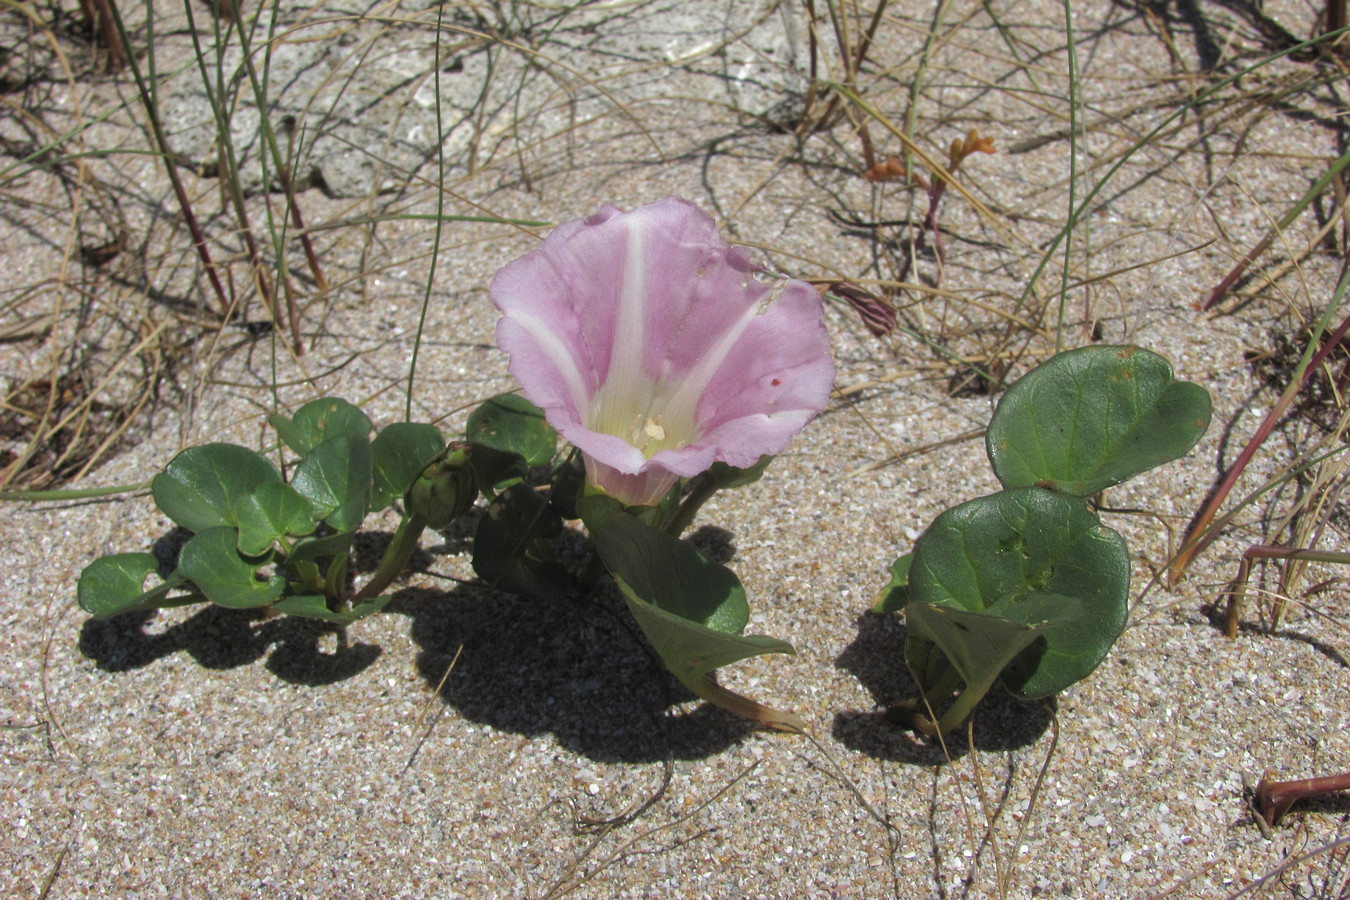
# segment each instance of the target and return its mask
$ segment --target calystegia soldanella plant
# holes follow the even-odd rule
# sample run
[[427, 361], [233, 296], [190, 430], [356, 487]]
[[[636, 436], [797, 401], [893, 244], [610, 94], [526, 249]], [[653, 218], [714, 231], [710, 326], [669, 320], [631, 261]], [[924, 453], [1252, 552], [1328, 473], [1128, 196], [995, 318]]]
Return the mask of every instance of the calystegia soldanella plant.
[[[449, 442], [432, 424], [394, 423], [377, 432], [363, 411], [340, 398], [324, 398], [268, 420], [281, 443], [280, 466], [246, 446], [218, 443], [185, 449], [151, 482], [155, 503], [191, 535], [173, 566], [149, 589], [144, 582], [162, 566], [152, 553], [124, 553], [102, 557], [87, 567], [78, 584], [81, 605], [96, 617], [203, 602], [313, 617], [344, 626], [383, 608], [425, 528], [443, 528], [470, 512], [480, 494], [488, 502], [474, 533], [473, 570], [496, 589], [551, 602], [591, 588], [607, 568], [639, 625], [669, 670], [700, 698], [768, 725], [796, 731], [802, 720], [734, 693], [710, 678], [718, 667], [755, 655], [793, 651], [783, 640], [741, 634], [750, 617], [746, 592], [735, 575], [679, 536], [716, 491], [751, 484], [828, 401], [835, 373], [819, 293], [805, 282], [773, 276], [721, 238], [710, 216], [678, 197], [627, 212], [605, 205], [596, 215], [559, 226], [533, 251], [501, 269], [490, 292], [502, 315], [496, 333], [523, 392], [494, 396], [470, 414], [463, 438]], [[352, 569], [354, 539], [367, 515], [395, 504], [403, 518], [377, 569], [361, 578]], [[594, 544], [593, 563], [571, 571], [560, 561], [555, 542], [573, 519], [582, 519]]]
[[1198, 384], [1175, 381], [1170, 364], [1161, 356], [1136, 347], [1098, 345], [1061, 353], [1033, 370], [1005, 391], [988, 426], [985, 449], [1003, 490], [941, 512], [909, 552], [892, 563], [891, 580], [872, 607], [878, 614], [903, 610], [908, 631], [904, 656], [923, 694], [911, 706], [913, 726], [929, 734], [944, 733], [963, 723], [997, 681], [1018, 698], [1035, 699], [1055, 694], [1090, 675], [1102, 661], [1126, 624], [1131, 565], [1123, 536], [1102, 522], [1090, 499], [1107, 488], [1189, 452], [1207, 430], [1211, 415], [1211, 397]]

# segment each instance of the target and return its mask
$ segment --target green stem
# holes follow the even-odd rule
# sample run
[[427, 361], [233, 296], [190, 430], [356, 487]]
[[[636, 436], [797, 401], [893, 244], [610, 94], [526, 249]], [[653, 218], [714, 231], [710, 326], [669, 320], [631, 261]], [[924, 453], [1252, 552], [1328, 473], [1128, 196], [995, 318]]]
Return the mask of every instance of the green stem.
[[934, 705], [951, 696], [963, 682], [959, 674], [954, 667], [947, 665], [938, 678], [931, 687], [924, 691], [922, 700], [930, 706]]
[[373, 576], [367, 584], [351, 598], [351, 605], [355, 606], [382, 593], [403, 570], [417, 547], [420, 536], [426, 526], [426, 520], [415, 512], [403, 519]]
[[40, 490], [26, 491], [0, 490], [0, 501], [38, 502], [49, 501], [70, 501], [103, 497], [142, 491], [150, 488], [150, 481], [144, 483], [97, 488]]
[[803, 733], [806, 729], [806, 723], [801, 717], [791, 712], [774, 709], [719, 685], [707, 675], [684, 677], [677, 675], [678, 679], [696, 695], [718, 707], [773, 729], [793, 733]]
[[664, 528], [665, 532], [673, 536], [678, 537], [690, 525], [700, 509], [718, 490], [715, 480], [707, 471], [694, 478], [691, 484], [691, 490]]
[[919, 713], [915, 717], [915, 725], [921, 731], [932, 736], [947, 734], [967, 719], [992, 686], [993, 678], [980, 685], [968, 685], [936, 723]]

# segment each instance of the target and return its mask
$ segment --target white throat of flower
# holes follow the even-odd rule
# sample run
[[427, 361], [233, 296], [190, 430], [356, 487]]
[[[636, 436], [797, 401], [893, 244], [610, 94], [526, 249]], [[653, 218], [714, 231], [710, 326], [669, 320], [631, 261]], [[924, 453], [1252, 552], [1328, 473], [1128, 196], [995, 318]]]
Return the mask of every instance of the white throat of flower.
[[648, 378], [616, 378], [612, 370], [610, 376], [593, 398], [587, 427], [594, 431], [620, 437], [641, 451], [648, 459], [661, 450], [682, 448], [699, 437], [692, 409], [679, 409], [672, 401], [677, 390]]

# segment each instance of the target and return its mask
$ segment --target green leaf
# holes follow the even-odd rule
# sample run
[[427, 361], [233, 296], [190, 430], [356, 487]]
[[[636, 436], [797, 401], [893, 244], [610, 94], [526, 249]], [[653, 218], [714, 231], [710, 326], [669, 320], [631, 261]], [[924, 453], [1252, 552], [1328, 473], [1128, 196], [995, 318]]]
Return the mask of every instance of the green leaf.
[[151, 485], [155, 502], [163, 512], [182, 527], [197, 532], [216, 527], [233, 526], [238, 523], [235, 507], [240, 499], [256, 493], [266, 484], [282, 484], [281, 476], [271, 463], [256, 453], [241, 446], [225, 443], [211, 443], [182, 451], [172, 459], [163, 472], [153, 477]]
[[[1125, 626], [1130, 573], [1125, 541], [1080, 501], [1037, 488], [1017, 488], [973, 500], [940, 514], [916, 544], [909, 574], [910, 609], [918, 602], [996, 617], [1017, 626], [1031, 626], [1047, 620], [1057, 623], [1041, 632], [1037, 641], [1020, 652], [1004, 670], [1002, 680], [1011, 692], [1030, 699], [1057, 692], [1092, 673]], [[939, 645], [954, 665], [965, 651], [943, 645], [943, 635], [926, 633], [925, 611], [906, 622], [923, 636]], [[978, 627], [985, 619], [951, 617], [966, 627]], [[1082, 613], [1066, 621], [1070, 608], [1065, 599], [1079, 604]], [[1005, 626], [989, 624], [991, 643], [999, 638], [992, 632]], [[987, 653], [988, 665], [996, 664], [995, 654]]]
[[304, 593], [287, 597], [274, 604], [272, 608], [280, 613], [318, 619], [344, 627], [364, 617], [380, 611], [392, 600], [393, 595], [383, 595], [360, 604], [349, 611], [343, 612], [334, 612], [328, 608], [327, 600], [322, 594], [312, 593]]
[[297, 565], [302, 562], [311, 562], [330, 557], [345, 557], [349, 554], [355, 538], [355, 532], [347, 531], [316, 537], [306, 537], [295, 543], [284, 561], [284, 565]]
[[557, 446], [557, 432], [548, 424], [543, 411], [518, 394], [501, 394], [486, 401], [469, 416], [466, 428], [466, 440], [502, 451], [517, 454], [523, 458], [527, 466], [539, 466], [551, 460]]
[[523, 483], [528, 472], [528, 467], [522, 455], [482, 444], [472, 443], [470, 455], [471, 466], [477, 489], [490, 499], [509, 487]]
[[260, 581], [258, 571], [272, 560], [272, 554], [244, 557], [237, 550], [238, 535], [234, 528], [221, 527], [207, 529], [196, 534], [184, 546], [180, 555], [178, 572], [194, 583], [209, 600], [221, 606], [231, 608], [251, 608], [269, 605], [281, 596], [287, 585], [286, 579], [278, 574]]
[[330, 397], [309, 402], [300, 407], [291, 419], [278, 414], [269, 415], [268, 420], [284, 443], [301, 457], [307, 456], [313, 448], [332, 438], [345, 436], [362, 439], [368, 438], [372, 425], [369, 419], [359, 408], [340, 398]]
[[402, 499], [423, 469], [447, 448], [440, 431], [430, 424], [401, 422], [392, 424], [380, 431], [371, 444], [372, 456], [373, 486], [370, 511], [382, 510], [396, 499]]
[[341, 436], [327, 440], [313, 448], [297, 467], [292, 478], [292, 486], [310, 501], [323, 521], [337, 531], [355, 531], [361, 524], [369, 508], [372, 488], [372, 455], [370, 443], [365, 437]]
[[515, 485], [502, 493], [490, 504], [476, 531], [472, 565], [479, 577], [497, 589], [545, 600], [556, 599], [566, 595], [569, 585], [566, 569], [554, 559], [553, 540], [563, 531], [562, 521], [545, 499], [527, 485]]
[[1209, 394], [1195, 383], [1174, 381], [1171, 365], [1162, 356], [1136, 347], [1097, 345], [1061, 353], [1028, 373], [1003, 394], [989, 426], [986, 439], [988, 454], [999, 480], [1007, 487], [1038, 485], [1075, 496], [1088, 496], [1187, 453], [1206, 432], [1212, 414]]
[[263, 483], [255, 492], [239, 498], [234, 506], [238, 529], [238, 550], [245, 555], [260, 555], [271, 549], [277, 541], [287, 536], [302, 536], [314, 532], [317, 522], [312, 504], [294, 488], [279, 481]]
[[[707, 557], [692, 544], [655, 529], [627, 513], [615, 512], [591, 529], [597, 550], [612, 575], [622, 579], [644, 601], [680, 618], [724, 634], [739, 634], [749, 620], [749, 607], [743, 587], [733, 571]], [[594, 518], [588, 515], [587, 522], [589, 527]]]
[[[939, 647], [970, 690], [976, 690], [982, 696], [1008, 665], [1045, 632], [1073, 621], [1081, 614], [1082, 604], [1075, 599], [1052, 594], [1034, 593], [1017, 602], [1001, 604], [987, 613], [974, 612], [961, 608], [930, 603], [911, 603], [906, 610], [906, 624], [911, 631]], [[911, 666], [917, 669], [919, 664], [911, 659]]]
[[159, 563], [154, 555], [147, 553], [124, 553], [104, 556], [93, 561], [80, 574], [77, 589], [77, 598], [82, 609], [99, 619], [134, 610], [159, 608], [168, 593], [183, 583], [182, 577], [173, 577], [148, 590], [143, 587], [146, 578], [158, 571]]
[[909, 600], [908, 581], [909, 571], [914, 554], [910, 553], [898, 557], [888, 569], [891, 577], [887, 585], [879, 591], [871, 608], [872, 612], [880, 614], [895, 612], [905, 608]]
[[593, 503], [616, 504], [610, 499], [589, 497], [582, 501], [582, 511], [600, 554], [624, 596], [632, 614], [670, 671], [695, 694], [722, 708], [773, 727], [800, 732], [806, 725], [794, 714], [775, 710], [715, 684], [710, 675], [716, 668], [747, 658], [770, 653], [794, 654], [791, 644], [765, 636], [740, 634], [750, 614], [743, 587], [732, 571], [706, 557], [693, 545], [653, 528], [628, 513], [608, 508], [597, 515]]

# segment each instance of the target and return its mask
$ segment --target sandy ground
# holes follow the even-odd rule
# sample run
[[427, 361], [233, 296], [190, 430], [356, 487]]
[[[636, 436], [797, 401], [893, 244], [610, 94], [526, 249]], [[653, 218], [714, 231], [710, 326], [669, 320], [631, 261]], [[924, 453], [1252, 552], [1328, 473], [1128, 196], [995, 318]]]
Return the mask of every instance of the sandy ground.
[[[903, 622], [864, 613], [890, 564], [941, 509], [996, 488], [977, 438], [996, 397], [947, 393], [959, 370], [924, 341], [970, 356], [1001, 341], [1045, 355], [1054, 314], [1034, 336], [1009, 322], [1041, 254], [1067, 217], [1069, 153], [1062, 10], [1055, 4], [956, 5], [939, 19], [914, 133], [934, 155], [972, 126], [995, 138], [1000, 152], [970, 160], [966, 182], [994, 219], [956, 195], [944, 200], [942, 292], [902, 294], [908, 336], [872, 337], [845, 305], [829, 308], [840, 394], [756, 485], [718, 498], [701, 514], [752, 597], [752, 631], [790, 640], [798, 655], [760, 658], [725, 669], [722, 683], [804, 716], [809, 736], [762, 733], [682, 695], [636, 643], [612, 594], [581, 606], [548, 606], [492, 592], [472, 578], [465, 527], [429, 535], [389, 610], [338, 635], [311, 623], [199, 608], [92, 622], [74, 604], [77, 573], [99, 553], [148, 549], [171, 532], [147, 496], [0, 505], [0, 604], [6, 661], [0, 671], [0, 894], [5, 896], [430, 897], [1096, 897], [1345, 896], [1347, 848], [1301, 857], [1346, 836], [1347, 800], [1326, 800], [1262, 835], [1243, 797], [1267, 769], [1290, 779], [1350, 770], [1350, 689], [1343, 584], [1293, 606], [1275, 635], [1252, 605], [1238, 640], [1226, 640], [1206, 613], [1250, 543], [1273, 540], [1298, 491], [1278, 489], [1247, 508], [1174, 591], [1154, 582], [1193, 513], [1277, 396], [1245, 355], [1270, 349], [1332, 295], [1339, 259], [1318, 250], [1231, 315], [1203, 317], [1192, 306], [1336, 156], [1337, 88], [1297, 87], [1312, 67], [1291, 62], [1248, 76], [1249, 107], [1231, 99], [1166, 130], [1111, 177], [1073, 245], [1065, 342], [1082, 343], [1096, 320], [1106, 340], [1150, 346], [1215, 395], [1215, 424], [1192, 455], [1107, 494], [1135, 560], [1131, 622], [1101, 669], [1047, 706], [990, 697], [965, 733], [938, 745], [889, 722], [884, 710], [914, 693], [902, 660]], [[765, 124], [774, 103], [803, 86], [808, 57], [803, 12], [744, 3], [724, 30], [728, 4], [610, 3], [558, 17], [519, 7], [512, 46], [447, 52], [446, 78], [491, 85], [482, 121], [447, 116], [446, 210], [561, 222], [611, 202], [630, 207], [677, 192], [707, 208], [774, 266], [801, 276], [891, 277], [886, 254], [907, 213], [907, 194], [862, 181], [859, 142], [846, 122], [802, 140]], [[334, 290], [304, 311], [305, 357], [235, 329], [180, 345], [178, 364], [117, 455], [74, 486], [140, 484], [185, 445], [219, 439], [262, 447], [265, 411], [329, 393], [363, 402], [378, 426], [399, 419], [434, 232], [428, 221], [413, 219], [318, 232]], [[1175, 106], [1161, 101], [1212, 83], [1198, 73], [1207, 52], [1254, 60], [1256, 32], [1217, 5], [1191, 25], [1175, 11], [1099, 5], [1077, 22], [1083, 97], [1078, 199]], [[415, 417], [456, 432], [472, 404], [511, 386], [485, 287], [494, 272], [548, 230], [454, 221], [444, 228], [412, 396]], [[388, 95], [426, 126], [432, 10], [365, 10], [421, 18], [370, 38], [369, 22], [326, 51], [415, 72]], [[900, 121], [932, 5], [893, 3], [864, 76], [872, 99]], [[147, 278], [170, 286], [143, 313], [180, 331], [171, 300], [203, 297], [185, 240], [126, 193], [131, 230], [176, 235]], [[435, 213], [428, 182], [370, 198], [380, 173], [360, 169], [350, 181], [366, 198], [301, 194], [311, 224], [388, 211]], [[57, 269], [64, 231], [17, 204], [7, 217], [6, 258], [17, 284], [36, 284]], [[1298, 417], [1279, 429], [1234, 496], [1246, 495], [1322, 433]], [[70, 301], [48, 338], [3, 345], [6, 378], [27, 379], [80, 324]], [[1318, 226], [1309, 213], [1275, 246], [1272, 267], [1307, 246]], [[163, 203], [152, 163], [129, 158], [120, 173]], [[339, 195], [341, 153], [315, 150], [315, 177]], [[105, 79], [82, 97], [91, 115], [128, 91]], [[1346, 550], [1344, 510], [1337, 507], [1321, 546]], [[1267, 3], [1267, 12], [1307, 32], [1307, 9]], [[1059, 290], [1062, 251], [1038, 283], [1042, 305]], [[935, 284], [937, 260], [924, 257], [911, 280]], [[399, 165], [422, 152], [410, 124]], [[1336, 568], [1310, 568], [1304, 585], [1342, 576]], [[135, 134], [113, 117], [94, 136]], [[185, 45], [163, 26], [165, 59]], [[872, 124], [879, 154], [899, 144]], [[366, 523], [377, 536], [393, 531], [389, 516]], [[192, 181], [209, 206], [213, 181]]]

